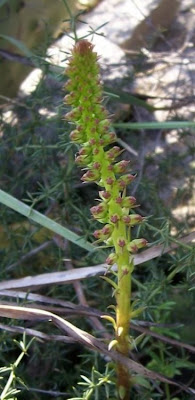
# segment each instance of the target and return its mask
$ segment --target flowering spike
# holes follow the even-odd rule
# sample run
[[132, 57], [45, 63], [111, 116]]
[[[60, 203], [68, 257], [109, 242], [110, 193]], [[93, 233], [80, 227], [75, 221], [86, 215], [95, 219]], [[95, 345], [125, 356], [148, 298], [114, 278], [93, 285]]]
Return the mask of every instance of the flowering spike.
[[[75, 161], [82, 167], [87, 167], [87, 172], [80, 178], [85, 182], [96, 181], [101, 188], [99, 194], [101, 201], [98, 205], [91, 207], [91, 213], [98, 222], [105, 224], [102, 229], [97, 229], [93, 234], [98, 241], [103, 241], [107, 247], [114, 247], [106, 261], [109, 266], [117, 263], [118, 270], [116, 287], [114, 292], [117, 300], [116, 313], [116, 336], [115, 341], [110, 343], [110, 347], [116, 345], [118, 351], [127, 357], [129, 349], [129, 323], [131, 312], [130, 302], [131, 292], [131, 274], [133, 270], [133, 258], [129, 255], [146, 244], [145, 239], [136, 239], [131, 241], [131, 227], [141, 222], [144, 218], [137, 214], [129, 214], [130, 208], [135, 207], [136, 201], [133, 196], [125, 196], [127, 186], [135, 179], [135, 175], [128, 173], [129, 161], [124, 160], [116, 161], [123, 151], [117, 146], [109, 146], [116, 141], [116, 134], [111, 131], [111, 123], [106, 110], [102, 105], [102, 89], [99, 79], [99, 68], [97, 55], [93, 49], [93, 45], [86, 40], [80, 40], [75, 44], [66, 72], [70, 78], [64, 87], [71, 93], [65, 97], [65, 101], [72, 106], [72, 111], [66, 114], [66, 119], [75, 123], [76, 128], [70, 135], [72, 141], [82, 145]], [[127, 400], [129, 398], [130, 378], [127, 368], [119, 363], [117, 368], [118, 380], [118, 395], [119, 399]]]

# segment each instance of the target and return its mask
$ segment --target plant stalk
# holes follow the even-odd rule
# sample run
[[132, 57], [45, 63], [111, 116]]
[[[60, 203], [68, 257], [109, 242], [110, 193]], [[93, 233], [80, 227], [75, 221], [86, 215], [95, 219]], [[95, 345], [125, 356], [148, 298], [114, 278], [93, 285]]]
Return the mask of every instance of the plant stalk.
[[[128, 356], [130, 343], [129, 338], [129, 327], [131, 312], [131, 276], [133, 269], [133, 261], [132, 254], [146, 245], [146, 239], [139, 239], [131, 240], [131, 227], [142, 222], [143, 217], [130, 211], [136, 206], [136, 198], [126, 195], [126, 187], [136, 177], [128, 172], [129, 160], [116, 161], [123, 151], [117, 146], [111, 146], [117, 139], [110, 125], [107, 112], [102, 105], [102, 88], [99, 82], [99, 70], [97, 54], [93, 50], [92, 44], [85, 40], [80, 40], [74, 45], [66, 72], [69, 78], [66, 87], [70, 93], [65, 97], [65, 101], [72, 106], [72, 111], [66, 114], [66, 119], [76, 124], [76, 128], [70, 134], [71, 140], [81, 146], [75, 161], [86, 171], [81, 178], [83, 182], [95, 182], [101, 187], [99, 203], [91, 208], [92, 215], [99, 223], [104, 224], [103, 228], [95, 231], [94, 235], [98, 242], [104, 242], [108, 248], [114, 248], [107, 258], [106, 263], [111, 266], [116, 262], [118, 266], [117, 285], [109, 279], [110, 283], [115, 287], [116, 305], [116, 319], [112, 321], [115, 328], [115, 339], [109, 344], [109, 348], [115, 346], [116, 350], [124, 356]], [[131, 379], [128, 369], [120, 363], [116, 366], [117, 376], [117, 391], [119, 400], [129, 400]]]
[[[128, 356], [129, 350], [129, 328], [131, 308], [131, 275], [133, 268], [133, 262], [129, 263], [129, 251], [125, 248], [121, 249], [113, 239], [114, 242], [116, 254], [118, 254], [118, 289], [116, 295], [116, 330], [117, 350], [125, 356]], [[130, 384], [130, 372], [125, 366], [118, 362], [116, 369], [117, 373], [117, 383], [119, 398], [121, 400], [129, 400]], [[121, 224], [116, 232], [116, 237], [121, 236], [121, 230], [124, 230], [125, 227]], [[123, 235], [126, 233], [124, 231]]]

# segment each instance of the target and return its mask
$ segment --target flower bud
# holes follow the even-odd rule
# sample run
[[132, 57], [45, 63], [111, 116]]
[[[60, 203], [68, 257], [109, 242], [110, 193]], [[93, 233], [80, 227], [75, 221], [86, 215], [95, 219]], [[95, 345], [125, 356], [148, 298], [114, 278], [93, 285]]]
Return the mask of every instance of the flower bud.
[[118, 174], [123, 173], [125, 172], [130, 162], [131, 161], [123, 160], [119, 162], [114, 165], [114, 172]]
[[116, 204], [120, 204], [120, 206], [123, 202], [123, 198], [120, 196], [118, 196], [115, 200]]
[[116, 253], [110, 253], [106, 260], [106, 262], [108, 265], [112, 265], [117, 261], [117, 257]]
[[130, 269], [129, 265], [123, 265], [121, 269], [122, 269], [123, 276], [128, 275], [126, 274], [130, 273]]
[[100, 139], [99, 141], [100, 145], [104, 147], [116, 141], [117, 137], [116, 139], [116, 136], [114, 132], [109, 132], [104, 134], [103, 134]]
[[72, 80], [70, 79], [68, 79], [64, 86], [65, 89], [70, 92], [72, 90], [73, 86]]
[[79, 119], [83, 110], [83, 108], [84, 107], [80, 106], [73, 109], [73, 110], [67, 113], [66, 112], [65, 118], [70, 121], [73, 121]]
[[95, 138], [91, 138], [89, 141], [89, 145], [92, 146], [96, 145], [96, 141]]
[[100, 148], [96, 147], [93, 149], [93, 155], [98, 155], [100, 150], [98, 149]]
[[124, 151], [122, 150], [117, 146], [114, 146], [114, 147], [107, 151], [106, 154], [106, 158], [111, 162], [113, 162], [115, 159], [116, 158]]
[[95, 230], [93, 234], [96, 239], [101, 239], [101, 230]]
[[98, 230], [97, 229], [94, 233], [94, 235], [97, 239], [106, 240], [111, 236], [113, 229], [112, 225], [106, 224], [102, 229]]
[[128, 216], [124, 215], [122, 218], [123, 222], [129, 226], [134, 226], [142, 222], [143, 221], [143, 217], [141, 215], [137, 214], [132, 214], [130, 215], [126, 215]]
[[103, 202], [96, 206], [93, 206], [90, 210], [92, 214], [95, 219], [100, 220], [101, 223], [102, 218], [104, 219], [106, 217], [107, 213], [107, 207], [106, 203]]
[[119, 188], [122, 190], [123, 189], [135, 179], [135, 175], [127, 174], [122, 176], [118, 179], [117, 183], [118, 181]]
[[86, 166], [90, 164], [91, 163], [91, 159], [92, 157], [90, 153], [90, 149], [89, 147], [85, 147], [80, 149], [78, 154], [75, 159], [75, 161], [78, 165], [82, 167], [82, 166]]
[[72, 105], [74, 102], [75, 98], [75, 94], [76, 93], [72, 92], [68, 94], [67, 94], [64, 99], [66, 104]]
[[138, 249], [142, 248], [146, 246], [148, 242], [147, 243], [146, 239], [142, 238], [140, 239], [136, 239], [132, 241], [129, 243], [128, 243], [127, 247], [128, 251], [132, 253], [136, 253], [138, 250]]
[[80, 148], [78, 155], [79, 154], [80, 155], [87, 156], [91, 154], [91, 149], [89, 145], [85, 145], [87, 146]]
[[102, 233], [107, 236], [110, 236], [112, 234], [113, 230], [113, 228], [110, 224], [106, 224], [102, 229]]
[[107, 132], [109, 130], [110, 124], [108, 120], [109, 119], [105, 119], [101, 121], [100, 122], [99, 127], [101, 132]]
[[94, 45], [89, 42], [88, 41], [83, 39], [84, 40], [79, 40], [75, 45], [72, 51], [72, 53], [76, 55], [77, 54], [82, 57], [83, 56], [87, 57], [86, 56], [88, 55], [91, 56], [97, 53], [92, 53], [92, 52]]
[[117, 224], [120, 219], [120, 216], [118, 214], [114, 214], [110, 216], [110, 222], [114, 224]]
[[126, 208], [131, 208], [135, 205], [136, 201], [135, 197], [131, 196], [127, 196], [123, 198], [122, 201], [122, 206]]
[[99, 180], [100, 176], [99, 173], [99, 171], [95, 170], [88, 170], [81, 178], [82, 181], [85, 182], [91, 182]]
[[100, 170], [101, 168], [101, 164], [98, 162], [94, 162], [92, 166], [92, 169], [95, 170]]
[[[102, 118], [106, 118], [108, 117], [108, 113], [107, 109], [103, 106], [98, 104], [98, 107], [100, 107], [100, 115], [102, 120], [104, 119]], [[109, 123], [107, 119], [104, 121], [106, 121], [105, 125], [108, 126], [109, 126]]]
[[126, 243], [126, 241], [123, 237], [119, 237], [117, 241], [118, 246], [122, 248], [125, 247]]
[[106, 180], [106, 183], [111, 186], [112, 186], [114, 182], [114, 178], [110, 177], [109, 176]]
[[76, 165], [77, 163], [80, 167], [84, 167], [88, 165], [88, 159], [87, 157], [82, 155], [79, 155], [76, 157], [75, 158]]
[[75, 74], [76, 72], [77, 74], [77, 70], [76, 66], [73, 65], [73, 60], [71, 57], [69, 60], [69, 65], [67, 66], [65, 71], [66, 75], [70, 77], [70, 76], [74, 76]]
[[77, 129], [73, 130], [70, 134], [70, 138], [72, 142], [73, 140], [73, 142], [82, 144], [84, 142], [84, 138], [82, 133], [78, 130]]
[[111, 196], [111, 193], [107, 191], [99, 191], [99, 195], [102, 199], [106, 201], [107, 199], [107, 201], [110, 200]]

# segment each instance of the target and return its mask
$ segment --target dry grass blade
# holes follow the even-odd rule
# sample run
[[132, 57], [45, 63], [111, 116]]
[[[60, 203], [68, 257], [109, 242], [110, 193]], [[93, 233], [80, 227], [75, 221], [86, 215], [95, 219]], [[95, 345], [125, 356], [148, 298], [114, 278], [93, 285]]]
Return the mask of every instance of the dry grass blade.
[[[79, 305], [69, 302], [54, 298], [49, 298], [49, 297], [37, 294], [24, 292], [21, 291], [3, 290], [0, 293], [3, 297], [8, 297], [12, 298], [12, 297], [17, 299], [17, 301], [16, 305], [18, 305], [18, 300], [20, 299], [24, 299], [27, 301], [34, 301], [36, 302], [49, 304], [56, 305], [64, 307], [59, 310], [65, 315], [83, 315], [95, 317], [100, 317], [104, 314], [107, 315], [108, 313], [101, 312], [96, 309], [89, 307], [90, 306]], [[1, 301], [1, 304], [4, 304], [11, 305], [11, 303]], [[31, 308], [32, 304], [31, 302], [31, 304], [27, 306]], [[41, 307], [36, 305], [37, 309]], [[57, 308], [56, 307], [55, 312], [57, 312]]]
[[[71, 316], [75, 315], [80, 316], [84, 316], [100, 318], [104, 315], [108, 315], [108, 313], [103, 313], [96, 309], [92, 308], [88, 306], [78, 305], [58, 299], [53, 299], [46, 296], [30, 293], [15, 291], [6, 290], [4, 291], [0, 291], [0, 295], [8, 297], [23, 298], [21, 299], [31, 300], [43, 303], [62, 306], [60, 308], [54, 307], [39, 306], [31, 303], [28, 307], [32, 308], [33, 307], [45, 310], [54, 312], [56, 314], [60, 314], [64, 316]], [[195, 353], [195, 347], [186, 343], [179, 341], [155, 332], [142, 325], [142, 321], [136, 321], [136, 324], [132, 322], [131, 325], [134, 330], [156, 338], [160, 340], [173, 346], [182, 347], [192, 353]], [[10, 305], [11, 303], [2, 302], [2, 304]], [[12, 303], [12, 305], [16, 305], [19, 303]], [[148, 324], [145, 321], [144, 324]], [[24, 329], [23, 327], [19, 329]], [[1, 324], [0, 327], [1, 330]]]
[[91, 339], [91, 335], [81, 330], [73, 325], [69, 322], [62, 318], [50, 312], [43, 310], [33, 308], [25, 307], [10, 306], [6, 305], [0, 305], [0, 316], [9, 318], [25, 320], [38, 321], [46, 321], [50, 322], [51, 321], [58, 327], [63, 331], [65, 331], [68, 335], [81, 343], [86, 344], [90, 347], [94, 348], [93, 341]]
[[[103, 313], [98, 310], [91, 308], [87, 306], [74, 305], [74, 307], [55, 307], [39, 306], [36, 304], [31, 304], [27, 306], [30, 308], [34, 308], [52, 312], [60, 315], [67, 316], [71, 316], [76, 315], [80, 317], [82, 316], [100, 318], [104, 315], [108, 315], [108, 313]], [[195, 347], [186, 343], [182, 342], [152, 331], [146, 327], [143, 327], [141, 321], [136, 321], [135, 325], [132, 321], [131, 325], [134, 330], [140, 332], [145, 333], [146, 335], [154, 337], [166, 343], [168, 343], [174, 346], [185, 348], [187, 350], [192, 353], [195, 353]], [[49, 340], [53, 340], [53, 336], [46, 335], [43, 339]], [[2, 302], [2, 305], [17, 305], [17, 303], [10, 303]], [[104, 335], [105, 329], [96, 329], [102, 331], [101, 333]], [[34, 336], [38, 336], [37, 334], [31, 334]], [[0, 325], [0, 329], [4, 329]], [[58, 340], [54, 336], [54, 340]], [[20, 329], [24, 329], [26, 328], [21, 328], [17, 327]], [[16, 296], [19, 298], [21, 295]], [[54, 301], [55, 304], [55, 298]], [[109, 337], [109, 335], [106, 336]]]
[[191, 394], [195, 394], [195, 390], [165, 377], [162, 375], [149, 370], [138, 363], [128, 358], [123, 356], [115, 351], [109, 351], [105, 345], [102, 342], [91, 335], [76, 327], [69, 322], [62, 318], [52, 313], [42, 310], [29, 308], [0, 305], [0, 316], [9, 318], [36, 321], [50, 321], [54, 323], [58, 328], [65, 332], [71, 337], [77, 341], [83, 344], [94, 351], [97, 351], [104, 354], [108, 356], [114, 360], [123, 364], [128, 368], [132, 370], [137, 373], [147, 377], [152, 380], [156, 380], [170, 384], [174, 385], [187, 392]]
[[55, 298], [50, 298], [50, 297], [38, 294], [25, 292], [26, 291], [10, 290], [0, 290], [0, 295], [7, 297], [11, 297], [19, 299], [23, 299], [27, 301], [32, 301], [49, 304], [55, 305], [54, 304], [70, 309], [75, 309], [75, 307], [79, 307], [78, 306], [71, 302]]
[[[0, 290], [13, 289], [23, 289], [21, 288], [32, 289], [38, 287], [47, 285], [60, 284], [67, 284], [72, 283], [76, 280], [79, 280], [102, 274], [104, 274], [107, 268], [105, 264], [100, 264], [100, 265], [89, 267], [73, 269], [72, 270], [49, 273], [37, 275], [33, 277], [32, 276], [28, 276], [24, 278], [5, 281], [0, 282]], [[180, 244], [185, 244], [191, 242], [195, 239], [195, 232], [193, 232], [188, 235], [179, 239], [177, 243], [172, 243], [171, 246], [165, 248], [161, 245], [154, 246], [146, 250], [139, 254], [134, 257], [134, 261], [135, 265], [139, 265], [154, 258], [178, 248]]]

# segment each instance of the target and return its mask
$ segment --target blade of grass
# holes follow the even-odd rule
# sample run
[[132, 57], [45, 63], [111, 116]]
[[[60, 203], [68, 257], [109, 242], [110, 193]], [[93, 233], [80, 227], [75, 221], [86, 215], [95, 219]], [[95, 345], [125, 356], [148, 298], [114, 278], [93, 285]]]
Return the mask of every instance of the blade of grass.
[[104, 86], [104, 93], [107, 95], [111, 96], [113, 101], [117, 101], [121, 103], [139, 106], [146, 109], [151, 112], [156, 110], [157, 108], [149, 104], [145, 101], [141, 99], [136, 96], [132, 95], [121, 90], [115, 90], [115, 89]]
[[147, 130], [151, 130], [164, 129], [164, 130], [169, 129], [180, 129], [191, 128], [195, 128], [195, 122], [189, 121], [167, 121], [165, 122], [142, 122], [122, 123], [114, 123], [113, 126], [117, 128], [127, 129], [138, 130], [143, 129]]
[[95, 249], [93, 245], [88, 242], [75, 233], [49, 218], [39, 212], [34, 210], [30, 207], [4, 191], [0, 189], [0, 202], [6, 206], [21, 214], [44, 227], [52, 231], [70, 241], [85, 249], [86, 250], [91, 251]]
[[14, 46], [19, 50], [20, 50], [22, 54], [23, 54], [27, 57], [32, 58], [34, 57], [34, 54], [26, 47], [24, 43], [19, 40], [16, 39], [12, 37], [2, 34], [0, 34], [0, 38], [5, 40], [7, 41]]

